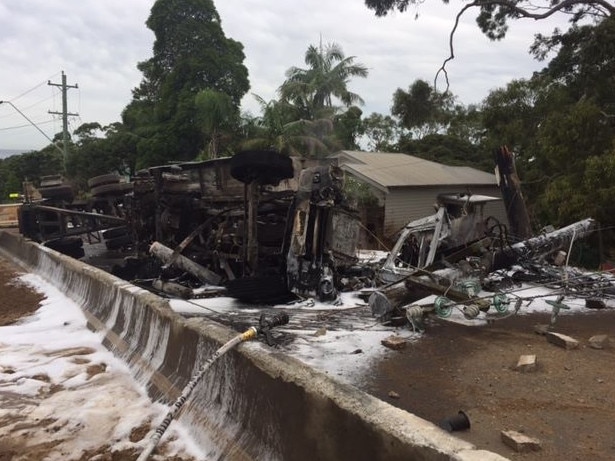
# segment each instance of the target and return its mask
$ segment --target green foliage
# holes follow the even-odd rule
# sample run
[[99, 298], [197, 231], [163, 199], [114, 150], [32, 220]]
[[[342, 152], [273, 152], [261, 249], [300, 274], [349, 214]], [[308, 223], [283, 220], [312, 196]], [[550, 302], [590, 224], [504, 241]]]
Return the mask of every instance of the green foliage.
[[306, 68], [291, 67], [286, 73], [286, 79], [278, 91], [282, 100], [294, 105], [299, 111], [299, 117], [309, 120], [321, 118], [325, 115], [332, 116], [335, 112], [334, 101], [339, 101], [346, 107], [364, 103], [359, 95], [348, 90], [348, 84], [351, 78], [358, 77], [365, 78], [368, 74], [367, 68], [363, 65], [355, 62], [355, 57], [346, 57], [340, 46], [335, 43], [330, 43], [325, 46], [321, 45], [317, 47], [311, 44], [305, 54], [305, 60]]
[[115, 123], [108, 126], [102, 127], [97, 123], [86, 123], [77, 128], [74, 132], [77, 141], [71, 150], [66, 165], [66, 174], [78, 192], [83, 193], [88, 190], [87, 180], [92, 177], [113, 172], [117, 172], [124, 175], [133, 175], [136, 170], [136, 148], [138, 140], [135, 135], [127, 131], [121, 123]]
[[54, 147], [50, 145], [42, 150], [11, 156], [4, 159], [0, 159], [0, 201], [6, 202], [10, 193], [21, 193], [23, 189], [22, 184], [25, 181], [31, 181], [38, 185], [41, 176], [56, 174], [62, 171], [62, 154]]
[[398, 148], [396, 145], [400, 135], [400, 128], [398, 122], [392, 117], [388, 115], [385, 116], [378, 113], [373, 113], [362, 121], [363, 125], [362, 131], [367, 141], [367, 146], [370, 151], [377, 152], [396, 152]]
[[355, 203], [359, 207], [366, 207], [378, 205], [378, 199], [369, 185], [364, 182], [358, 180], [350, 175], [345, 175], [344, 192], [346, 196], [350, 201]]
[[[221, 27], [219, 16], [211, 0], [156, 0], [146, 24], [154, 32], [155, 38], [152, 58], [137, 65], [143, 74], [143, 81], [133, 92], [133, 100], [123, 112], [123, 124], [140, 139], [137, 145], [137, 166], [142, 167], [165, 163], [172, 160], [194, 160], [218, 134], [231, 117], [236, 115], [242, 97], [249, 89], [248, 74], [243, 62], [245, 58], [242, 44], [226, 37]], [[225, 95], [230, 101], [218, 102], [226, 106], [224, 120], [218, 115], [204, 116], [202, 109], [213, 101], [205, 102], [202, 95], [197, 104], [197, 93], [208, 90]]]
[[[352, 77], [365, 77], [368, 71], [363, 65], [354, 63], [354, 57], [346, 57], [338, 44], [330, 44], [325, 47], [309, 46], [305, 56], [306, 69], [292, 67], [286, 73], [286, 79], [279, 89], [280, 99], [267, 102], [260, 97], [255, 95], [261, 107], [261, 117], [244, 118], [243, 133], [249, 133], [249, 138], [241, 144], [243, 148], [272, 148], [283, 153], [314, 158], [320, 158], [340, 149], [356, 149], [358, 145], [358, 137], [362, 134], [361, 109], [351, 104], [362, 103], [362, 99], [356, 94], [349, 91], [347, 85]], [[335, 101], [342, 102], [342, 107], [334, 106]]]
[[353, 150], [358, 150], [358, 145], [357, 141], [360, 135], [363, 134], [363, 125], [361, 120], [362, 112], [358, 107], [352, 106], [346, 111], [334, 117], [334, 134], [342, 149]]
[[195, 102], [197, 110], [197, 122], [201, 125], [207, 144], [207, 148], [204, 152], [203, 159], [210, 159], [217, 158], [221, 152], [226, 151], [229, 144], [232, 139], [233, 132], [237, 126], [239, 116], [238, 109], [229, 95], [210, 89], [206, 89], [201, 91], [196, 95]]
[[[523, 18], [531, 18], [537, 20], [545, 19], [560, 13], [566, 15], [573, 24], [585, 18], [603, 18], [607, 16], [612, 16], [615, 11], [615, 5], [607, 1], [596, 2], [587, 0], [577, 0], [559, 1], [543, 0], [538, 2], [527, 0], [491, 0], [485, 1], [477, 0], [469, 3], [461, 3], [458, 14], [463, 14], [467, 9], [474, 8], [478, 10], [476, 21], [482, 32], [492, 40], [498, 40], [504, 38], [508, 29], [508, 21]], [[377, 16], [385, 16], [390, 12], [396, 10], [403, 12], [411, 5], [418, 7], [423, 4], [423, 0], [365, 0], [366, 6], [374, 11]], [[450, 0], [442, 0], [446, 5]]]
[[398, 144], [399, 151], [415, 156], [440, 163], [453, 166], [467, 166], [479, 169], [484, 171], [493, 172], [494, 165], [492, 156], [486, 151], [466, 140], [451, 135], [443, 134], [431, 134], [417, 140], [405, 137], [401, 138]]
[[243, 131], [251, 134], [240, 146], [244, 149], [272, 149], [288, 155], [316, 158], [323, 157], [340, 147], [333, 135], [333, 121], [330, 117], [312, 120], [301, 119], [298, 115], [298, 108], [286, 101], [280, 101], [274, 100], [267, 102], [260, 97], [255, 95], [261, 107], [262, 116], [254, 118], [245, 119]]
[[409, 88], [407, 92], [398, 88], [393, 95], [393, 105], [390, 112], [399, 119], [401, 126], [410, 131], [418, 138], [441, 131], [447, 127], [454, 113], [454, 97], [450, 92], [439, 93], [424, 80], [417, 79]]

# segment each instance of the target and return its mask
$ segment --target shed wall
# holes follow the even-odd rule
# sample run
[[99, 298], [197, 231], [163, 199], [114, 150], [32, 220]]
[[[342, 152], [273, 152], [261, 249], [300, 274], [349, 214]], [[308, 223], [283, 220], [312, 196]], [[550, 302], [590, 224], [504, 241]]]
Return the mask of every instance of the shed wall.
[[[385, 239], [394, 240], [396, 235], [408, 222], [428, 216], [435, 212], [436, 199], [439, 194], [464, 192], [462, 190], [453, 188], [449, 186], [438, 186], [434, 187], [408, 187], [392, 188], [386, 196], [385, 201], [383, 233]], [[502, 201], [490, 203], [485, 206], [485, 217], [492, 216], [502, 223], [508, 225], [505, 208]], [[472, 186], [471, 193], [479, 195], [487, 195], [501, 198], [501, 194], [497, 185], [491, 186]]]

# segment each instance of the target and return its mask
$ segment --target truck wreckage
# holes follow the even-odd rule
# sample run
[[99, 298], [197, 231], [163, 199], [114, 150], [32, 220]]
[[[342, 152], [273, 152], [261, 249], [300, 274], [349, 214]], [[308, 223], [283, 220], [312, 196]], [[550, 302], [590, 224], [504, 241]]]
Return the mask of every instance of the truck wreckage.
[[[368, 302], [372, 315], [383, 323], [410, 323], [416, 331], [424, 329], [424, 316], [449, 317], [456, 307], [466, 319], [501, 318], [519, 310], [524, 300], [513, 288], [530, 279], [553, 287], [559, 297], [552, 303], [554, 315], [566, 307], [562, 299], [570, 294], [595, 299], [613, 295], [613, 280], [608, 273], [592, 274], [567, 266], [567, 253], [574, 242], [594, 232], [597, 223], [591, 219], [513, 242], [506, 226], [483, 214], [484, 205], [500, 198], [461, 193], [438, 195], [435, 214], [406, 224], [384, 262], [366, 264], [357, 257], [360, 228], [359, 214], [345, 196], [343, 170], [332, 164], [306, 165], [304, 160], [268, 151], [243, 151], [231, 157], [153, 167], [140, 172], [129, 182], [112, 173], [89, 180], [93, 201], [80, 209], [60, 203], [27, 201], [21, 209], [20, 230], [23, 235], [61, 251], [72, 248], [70, 241], [80, 234], [91, 236], [100, 232], [109, 250], [123, 250], [128, 256], [113, 271], [116, 275], [148, 288], [174, 297], [187, 298], [224, 295], [252, 304], [269, 305], [311, 296], [324, 303], [336, 303], [342, 291], [355, 291]], [[436, 297], [428, 303], [416, 303], [428, 296]]]
[[[130, 249], [131, 253], [123, 267], [115, 267], [116, 275], [142, 283], [151, 279], [153, 288], [181, 297], [191, 297], [194, 289], [205, 285], [212, 288], [211, 293], [222, 293], [250, 303], [271, 303], [287, 300], [291, 296], [313, 296], [322, 301], [334, 301], [342, 287], [341, 279], [358, 271], [356, 253], [360, 225], [357, 212], [347, 202], [343, 193], [343, 171], [333, 165], [303, 167], [303, 161], [270, 151], [243, 151], [232, 157], [154, 167], [140, 172], [131, 183], [122, 182], [117, 175], [102, 175], [89, 181], [94, 200], [87, 211], [62, 210], [58, 207], [28, 203], [22, 210], [22, 234], [42, 243], [54, 242], [57, 250], [62, 248], [61, 242], [78, 233], [91, 233], [106, 227], [102, 234], [109, 250]], [[113, 224], [103, 223], [108, 215]], [[44, 227], [51, 219], [55, 225]], [[93, 224], [87, 219], [98, 219]]]

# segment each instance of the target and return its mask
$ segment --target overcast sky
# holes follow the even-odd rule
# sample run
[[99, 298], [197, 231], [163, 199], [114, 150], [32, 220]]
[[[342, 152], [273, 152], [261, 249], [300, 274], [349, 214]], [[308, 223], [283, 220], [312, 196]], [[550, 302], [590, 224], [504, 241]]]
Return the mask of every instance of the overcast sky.
[[[136, 64], [151, 57], [154, 35], [144, 24], [155, 0], [0, 0], [0, 100], [11, 102], [0, 105], [0, 149], [39, 149], [50, 143], [44, 136], [52, 137], [62, 129], [61, 119], [47, 112], [62, 110], [62, 100], [59, 88], [46, 83], [61, 83], [61, 71], [65, 72], [68, 84], [79, 86], [68, 91], [68, 110], [79, 115], [70, 119], [71, 130], [86, 122], [98, 122], [104, 125], [120, 120], [121, 111], [131, 100], [131, 91], [142, 80]], [[288, 67], [304, 67], [303, 57], [308, 45], [333, 42], [340, 44], [344, 52], [369, 68], [369, 78], [354, 80], [349, 87], [365, 99], [364, 115], [374, 112], [389, 114], [392, 95], [397, 88], [407, 89], [418, 77], [431, 82], [442, 62], [448, 55], [448, 38], [459, 3], [453, 2], [447, 6], [435, 1], [414, 11], [378, 18], [364, 6], [363, 0], [215, 0], [226, 36], [243, 43], [252, 88], [243, 103], [243, 109], [258, 114], [258, 107], [252, 94], [257, 94], [267, 100], [273, 99]], [[455, 40], [455, 59], [448, 66], [451, 91], [465, 104], [481, 102], [491, 89], [501, 87], [514, 78], [526, 78], [543, 66], [529, 57], [528, 50], [535, 32], [549, 33], [557, 23], [564, 24], [563, 19], [548, 22], [516, 21], [504, 42], [491, 42], [479, 32], [472, 14], [468, 14], [459, 27]], [[30, 124], [26, 117], [36, 124], [45, 135]]]

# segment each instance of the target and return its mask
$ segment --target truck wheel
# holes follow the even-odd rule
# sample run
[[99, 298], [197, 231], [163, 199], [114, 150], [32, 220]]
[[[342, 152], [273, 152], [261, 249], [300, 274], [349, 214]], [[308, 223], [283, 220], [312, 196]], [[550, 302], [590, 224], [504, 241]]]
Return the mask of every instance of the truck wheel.
[[132, 191], [133, 189], [133, 183], [114, 183], [112, 184], [106, 184], [97, 186], [90, 189], [91, 193], [94, 197], [107, 196], [118, 196], [123, 195]]
[[50, 198], [63, 199], [67, 201], [72, 201], [73, 197], [73, 191], [71, 185], [61, 185], [59, 186], [55, 186], [38, 188], [40, 193], [43, 198]]
[[112, 174], [107, 174], [93, 177], [87, 180], [87, 185], [91, 188], [102, 185], [120, 183], [120, 176], [115, 173]]

